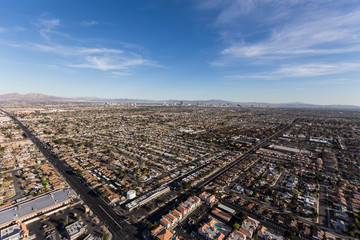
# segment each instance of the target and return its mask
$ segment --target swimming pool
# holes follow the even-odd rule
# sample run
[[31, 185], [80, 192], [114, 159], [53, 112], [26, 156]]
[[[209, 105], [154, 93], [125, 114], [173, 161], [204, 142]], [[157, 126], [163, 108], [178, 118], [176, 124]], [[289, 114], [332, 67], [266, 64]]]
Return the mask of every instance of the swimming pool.
[[214, 224], [214, 227], [218, 228], [216, 229], [221, 229], [221, 227], [216, 224]]

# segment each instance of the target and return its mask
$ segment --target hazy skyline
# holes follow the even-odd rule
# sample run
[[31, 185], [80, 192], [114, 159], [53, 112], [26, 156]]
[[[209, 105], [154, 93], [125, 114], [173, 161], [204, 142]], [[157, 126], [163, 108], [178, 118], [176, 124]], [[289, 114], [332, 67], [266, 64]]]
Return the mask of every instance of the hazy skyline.
[[109, 98], [166, 99], [220, 99], [242, 102], [301, 102], [319, 104], [343, 104], [360, 105], [360, 80], [360, 7], [357, 1], [271, 1], [231, 0], [117, 1], [3, 1], [0, 7], [0, 94], [12, 92], [26, 93], [35, 92], [64, 97], [92, 96]]

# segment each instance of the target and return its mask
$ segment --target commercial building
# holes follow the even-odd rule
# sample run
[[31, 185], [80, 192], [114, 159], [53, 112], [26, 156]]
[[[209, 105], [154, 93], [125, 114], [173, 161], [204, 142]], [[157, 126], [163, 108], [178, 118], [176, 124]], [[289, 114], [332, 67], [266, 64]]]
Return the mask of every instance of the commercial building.
[[164, 185], [162, 185], [162, 186], [154, 190], [149, 192], [129, 203], [125, 206], [127, 210], [131, 211], [132, 210], [145, 204], [163, 194], [171, 190], [170, 189], [168, 186]]
[[71, 202], [71, 201], [75, 196], [74, 190], [66, 189], [61, 189], [41, 196], [29, 201], [10, 206], [0, 211], [0, 228], [3, 228], [13, 223], [17, 223], [37, 216], [67, 204]]
[[290, 147], [275, 145], [270, 145], [269, 148], [272, 149], [293, 153], [310, 154], [311, 152], [304, 149], [299, 149]]
[[226, 213], [223, 211], [217, 208], [215, 208], [211, 213], [220, 218], [226, 221], [227, 222], [229, 222], [232, 216], [230, 214]]
[[80, 221], [77, 221], [65, 227], [66, 234], [68, 238], [68, 239], [73, 240], [77, 239], [79, 237], [86, 232], [86, 228], [84, 224]]
[[129, 190], [127, 193], [127, 199], [130, 200], [134, 199], [136, 196], [136, 191], [134, 190]]
[[29, 232], [25, 224], [24, 223], [20, 223], [20, 224], [13, 225], [3, 229], [0, 232], [0, 239], [3, 240], [28, 240], [29, 238]]
[[235, 210], [222, 204], [219, 204], [218, 208], [224, 210], [232, 215], [233, 215], [237, 212]]

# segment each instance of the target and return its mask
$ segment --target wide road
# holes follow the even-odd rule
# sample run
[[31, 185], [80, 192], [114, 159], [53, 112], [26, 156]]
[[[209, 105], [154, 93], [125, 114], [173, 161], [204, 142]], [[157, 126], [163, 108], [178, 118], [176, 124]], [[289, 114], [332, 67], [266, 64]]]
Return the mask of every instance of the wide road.
[[22, 124], [19, 120], [12, 115], [0, 109], [2, 111], [8, 115], [14, 122], [18, 124], [29, 138], [38, 148], [47, 160], [52, 164], [68, 183], [72, 189], [74, 189], [81, 199], [87, 204], [94, 214], [98, 216], [100, 220], [104, 222], [109, 228], [114, 240], [118, 240], [122, 239], [127, 240], [139, 239], [141, 238], [136, 227], [124, 221], [124, 217], [119, 215], [102, 199], [87, 185], [80, 180], [77, 175], [72, 172], [71, 169], [66, 166], [64, 162], [57, 158], [33, 133], [29, 131], [27, 127]]

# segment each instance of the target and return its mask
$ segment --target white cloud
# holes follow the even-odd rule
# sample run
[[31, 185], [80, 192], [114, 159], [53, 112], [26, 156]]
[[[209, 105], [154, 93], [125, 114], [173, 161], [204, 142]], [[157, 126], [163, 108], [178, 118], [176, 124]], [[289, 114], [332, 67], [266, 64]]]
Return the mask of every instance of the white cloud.
[[286, 78], [303, 78], [325, 76], [334, 75], [342, 73], [359, 72], [360, 67], [360, 63], [342, 62], [338, 63], [331, 64], [327, 63], [322, 63], [300, 64], [295, 64], [291, 65], [289, 64], [285, 64], [279, 67], [273, 71], [253, 73], [245, 74], [233, 75], [227, 76], [231, 79], [248, 80], [254, 79], [257, 80], [278, 80]]
[[271, 21], [274, 21], [288, 14], [290, 9], [299, 5], [304, 4], [304, 1], [298, 0], [289, 0], [285, 1], [281, 0], [196, 0], [200, 9], [207, 9], [213, 10], [217, 12], [217, 16], [215, 22], [216, 25], [224, 25], [234, 23], [238, 24], [242, 22], [237, 19], [252, 18], [252, 16], [256, 16], [256, 19], [260, 20], [261, 24], [266, 24]]
[[140, 58], [122, 57], [112, 57], [112, 58], [104, 56], [98, 57], [100, 56], [89, 56], [85, 58], [87, 63], [77, 64], [69, 64], [68, 66], [76, 68], [88, 68], [101, 70], [105, 71], [110, 70], [124, 70], [129, 69], [135, 67], [148, 65], [149, 66], [153, 66], [157, 64], [153, 62], [145, 59]]
[[18, 32], [26, 31], [26, 28], [21, 26], [15, 26], [13, 29], [13, 31]]
[[26, 30], [27, 29], [21, 26], [16, 26], [14, 27], [6, 28], [0, 27], [0, 33], [3, 32], [21, 32]]
[[31, 45], [30, 43], [30, 48], [32, 48], [32, 49], [44, 52], [54, 52], [52, 53], [63, 52], [61, 53], [67, 52], [62, 50], [64, 50], [62, 46], [57, 46], [57, 47], [44, 44], [42, 44], [32, 43]]
[[[214, 12], [216, 16], [212, 25], [218, 32], [221, 40], [225, 46], [220, 52], [218, 58], [212, 61], [211, 65], [219, 67], [236, 66], [243, 68], [248, 65], [256, 66], [257, 70], [265, 66], [268, 72], [264, 73], [243, 74], [237, 75], [237, 79], [245, 79], [250, 77], [254, 79], [270, 79], [287, 76], [297, 77], [318, 76], [342, 73], [355, 70], [353, 66], [359, 66], [356, 62], [352, 63], [360, 53], [360, 9], [356, 1], [352, 0], [347, 1], [325, 0], [313, 1], [291, 0], [287, 1], [279, 0], [196, 0], [200, 9]], [[339, 65], [338, 61], [347, 62]], [[321, 63], [311, 63], [317, 61]]]
[[154, 61], [146, 59], [137, 54], [132, 52], [128, 52], [120, 49], [106, 48], [93, 48], [77, 47], [51, 44], [38, 44], [33, 43], [29, 46], [33, 50], [61, 55], [65, 57], [77, 57], [75, 60], [81, 63], [71, 63], [66, 65], [74, 68], [85, 68], [96, 69], [104, 71], [113, 71], [112, 74], [117, 75], [123, 74], [129, 75], [131, 71], [123, 71], [119, 72], [113, 70], [127, 70], [132, 69], [136, 67], [143, 66], [154, 66], [159, 67], [160, 65]]
[[226, 76], [231, 79], [246, 80], [254, 80], [252, 79], [259, 80], [274, 80], [276, 79], [275, 76], [272, 75], [272, 73], [259, 73], [255, 74], [248, 74], [232, 75]]
[[130, 71], [124, 72], [115, 71], [111, 73], [115, 76], [128, 76], [132, 74]]
[[82, 21], [80, 24], [87, 27], [99, 24], [99, 22], [97, 21], [92, 20], [90, 21]]
[[358, 71], [360, 68], [360, 63], [346, 63], [330, 64], [326, 64], [319, 63], [315, 64], [295, 65], [285, 65], [281, 67], [273, 73], [276, 75], [287, 77], [312, 77], [317, 76], [330, 75], [342, 73], [354, 71]]
[[[11, 42], [0, 39], [0, 44], [29, 51], [35, 52], [38, 54], [46, 54], [50, 57], [52, 57], [51, 64], [55, 66], [65, 66], [73, 68], [84, 68], [95, 69], [103, 71], [107, 71], [114, 76], [119, 76], [130, 75], [134, 69], [143, 66], [159, 67], [160, 65], [156, 62], [145, 57], [141, 54], [143, 50], [141, 46], [136, 45], [119, 41], [111, 42], [112, 45], [116, 44], [119, 48], [102, 47], [104, 40], [102, 44], [96, 43], [92, 43], [94, 47], [88, 44], [85, 46], [86, 41], [81, 41], [77, 40], [77, 43], [81, 42], [83, 44], [77, 47], [76, 44], [61, 44], [59, 39], [49, 39], [54, 34], [65, 36], [66, 33], [57, 31], [57, 27], [61, 26], [61, 20], [57, 18], [50, 18], [45, 15], [38, 19], [35, 25], [44, 40], [36, 43], [23, 41], [11, 41]], [[89, 22], [82, 22], [86, 25], [93, 25], [98, 23], [90, 20]], [[18, 26], [17, 30], [21, 31], [26, 30]], [[67, 42], [73, 40], [70, 36]]]
[[244, 58], [266, 56], [282, 56], [312, 54], [336, 54], [341, 53], [356, 52], [360, 51], [360, 23], [360, 10], [358, 9], [346, 14], [337, 14], [330, 17], [326, 17], [322, 16], [318, 19], [287, 25], [279, 29], [274, 29], [270, 37], [258, 43], [236, 43], [222, 51], [221, 55], [228, 55], [237, 58]]
[[29, 46], [34, 50], [45, 52], [49, 52], [61, 55], [68, 56], [78, 56], [96, 54], [121, 54], [125, 51], [119, 49], [105, 48], [88, 48], [82, 47], [66, 46], [58, 44], [41, 44], [33, 43]]
[[7, 42], [9, 43], [4, 43], [5, 45], [15, 48], [21, 48], [22, 46], [22, 45], [14, 43]]
[[123, 53], [123, 51], [118, 49], [101, 48], [78, 48], [78, 50], [80, 53], [93, 54], [101, 54], [106, 53], [119, 54]]
[[50, 39], [50, 34], [53, 33], [59, 33], [53, 30], [60, 25], [60, 19], [54, 18], [53, 19], [47, 18], [40, 18], [37, 23], [39, 30], [40, 35], [45, 39], [48, 40]]

